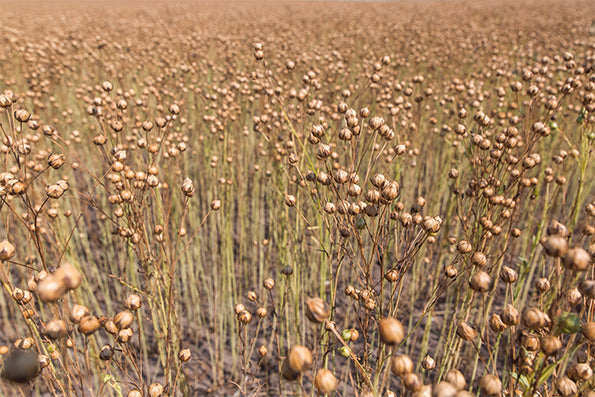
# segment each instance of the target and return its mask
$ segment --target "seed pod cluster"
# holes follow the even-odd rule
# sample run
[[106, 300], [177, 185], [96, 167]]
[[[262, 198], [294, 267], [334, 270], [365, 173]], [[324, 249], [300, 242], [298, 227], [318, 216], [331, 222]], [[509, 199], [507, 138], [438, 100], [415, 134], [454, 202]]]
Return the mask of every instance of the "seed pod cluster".
[[40, 298], [44, 302], [54, 302], [61, 298], [67, 291], [76, 289], [80, 284], [82, 280], [82, 275], [78, 269], [69, 263], [65, 263], [54, 272], [50, 274], [38, 283], [37, 292]]

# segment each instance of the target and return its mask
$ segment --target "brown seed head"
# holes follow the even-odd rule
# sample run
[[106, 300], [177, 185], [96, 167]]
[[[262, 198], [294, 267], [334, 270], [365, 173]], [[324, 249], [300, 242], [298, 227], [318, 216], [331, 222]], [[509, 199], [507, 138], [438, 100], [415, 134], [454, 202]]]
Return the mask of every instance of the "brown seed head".
[[593, 375], [593, 371], [591, 367], [588, 363], [577, 363], [568, 370], [567, 374], [573, 381], [578, 382], [584, 382], [590, 380]]
[[134, 294], [130, 294], [126, 299], [124, 305], [127, 309], [132, 310], [138, 310], [142, 305], [142, 300], [139, 295]]
[[330, 370], [324, 369], [318, 369], [314, 382], [314, 385], [318, 392], [322, 394], [329, 394], [333, 392], [336, 388], [338, 384], [338, 380]]
[[113, 347], [111, 345], [107, 344], [103, 346], [102, 346], [99, 353], [99, 358], [104, 361], [108, 361], [109, 360], [113, 357], [114, 351]]
[[544, 354], [548, 355], [553, 355], [557, 352], [563, 347], [562, 343], [558, 337], [549, 334], [542, 337], [541, 340], [540, 347]]
[[56, 270], [53, 275], [62, 282], [67, 290], [73, 290], [77, 288], [81, 284], [82, 280], [82, 275], [80, 271], [76, 267], [71, 264], [67, 262], [65, 263]]
[[189, 361], [191, 357], [191, 353], [190, 349], [186, 348], [181, 350], [178, 355], [178, 359], [182, 362], [184, 362], [184, 363]]
[[548, 291], [551, 287], [551, 285], [550, 281], [546, 278], [539, 278], [536, 282], [535, 287], [536, 285], [537, 290], [543, 293], [544, 292]]
[[4, 261], [8, 260], [14, 256], [15, 254], [15, 248], [13, 244], [8, 241], [8, 240], [5, 239], [0, 242], [0, 260]]
[[50, 339], [54, 340], [62, 338], [67, 335], [68, 328], [66, 322], [62, 320], [57, 319], [53, 319], [46, 323], [43, 327], [41, 331], [42, 334]]
[[63, 280], [58, 278], [54, 274], [50, 274], [43, 280], [38, 284], [38, 294], [40, 298], [43, 302], [54, 302], [61, 298], [65, 294], [67, 290], [66, 286]]
[[583, 249], [584, 248], [577, 247], [569, 249], [566, 253], [562, 258], [563, 265], [568, 269], [576, 271], [585, 271], [589, 269], [591, 265], [591, 258], [588, 252]]
[[405, 336], [405, 331], [403, 326], [396, 318], [387, 317], [380, 320], [379, 325], [379, 332], [381, 340], [385, 343], [389, 345], [393, 345], [401, 343]]
[[403, 383], [406, 389], [414, 392], [420, 390], [423, 385], [421, 381], [421, 379], [419, 375], [414, 373], [410, 373], [406, 374], [402, 377]]
[[60, 168], [64, 165], [65, 161], [65, 156], [62, 154], [50, 154], [48, 157], [48, 165], [53, 168], [55, 169], [59, 169]]
[[87, 336], [92, 334], [97, 331], [97, 330], [100, 326], [99, 320], [94, 316], [90, 315], [87, 315], [80, 320], [78, 327], [78, 331], [82, 334], [87, 335]]
[[312, 366], [313, 360], [311, 351], [307, 347], [300, 345], [295, 345], [291, 347], [288, 353], [287, 360], [289, 368], [293, 371], [300, 373], [302, 373], [309, 369]]
[[489, 321], [489, 325], [491, 329], [495, 332], [500, 332], [504, 331], [507, 327], [507, 325], [502, 321], [501, 316], [495, 313], [490, 317]]
[[455, 387], [457, 391], [463, 390], [466, 386], [466, 382], [465, 378], [462, 373], [462, 372], [456, 369], [450, 369], [446, 376], [446, 381]]
[[445, 381], [441, 381], [436, 385], [435, 386], [432, 391], [432, 397], [455, 397], [457, 390], [451, 383]]
[[519, 324], [521, 319], [520, 313], [511, 304], [508, 304], [503, 310], [501, 316], [500, 316], [502, 321], [506, 326], [510, 326]]
[[563, 237], [568, 237], [570, 233], [569, 232], [566, 226], [561, 223], [557, 221], [554, 221], [548, 225], [546, 229], [546, 234], [549, 236], [555, 235], [559, 235]]
[[134, 318], [133, 314], [129, 311], [125, 310], [120, 312], [113, 318], [114, 323], [119, 330], [123, 329], [128, 328], [132, 325]]
[[591, 321], [586, 323], [585, 323], [582, 328], [582, 332], [583, 336], [591, 342], [595, 342], [595, 322]]
[[192, 180], [189, 178], [187, 178], [183, 181], [181, 189], [185, 196], [188, 197], [192, 197], [194, 194], [195, 189]]
[[469, 286], [475, 291], [481, 293], [486, 293], [490, 288], [492, 280], [488, 273], [483, 271], [478, 271], [470, 278], [469, 282]]
[[159, 397], [163, 395], [164, 391], [164, 386], [159, 383], [152, 383], [149, 387], [148, 389], [149, 397]]
[[548, 325], [549, 321], [549, 317], [545, 313], [534, 307], [529, 307], [531, 308], [527, 308], [523, 311], [522, 318], [522, 323], [528, 328], [532, 330], [537, 330], [544, 327]]
[[414, 365], [410, 357], [406, 355], [399, 355], [392, 358], [391, 369], [394, 375], [401, 377], [406, 374], [413, 373]]
[[568, 248], [568, 242], [567, 238], [559, 234], [554, 234], [542, 239], [541, 242], [547, 255], [554, 257], [561, 257], [567, 252]]
[[263, 281], [263, 287], [268, 290], [272, 290], [274, 288], [275, 284], [275, 282], [273, 278], [268, 278]]
[[485, 266], [487, 262], [487, 259], [484, 253], [477, 251], [472, 255], [471, 259], [471, 263], [476, 266], [481, 267]]
[[80, 322], [82, 318], [90, 314], [90, 312], [88, 308], [82, 305], [76, 304], [71, 308], [70, 314], [69, 316], [71, 321], [76, 324]]
[[501, 392], [502, 388], [502, 384], [499, 378], [495, 375], [491, 374], [488, 374], [481, 377], [479, 384], [479, 386], [482, 392], [489, 396], [497, 395]]
[[316, 297], [314, 298], [308, 298], [306, 301], [306, 316], [311, 322], [315, 323], [319, 323], [323, 322], [330, 317], [331, 310], [328, 304], [320, 298]]
[[564, 397], [576, 396], [578, 392], [578, 388], [576, 384], [569, 377], [563, 376], [558, 379], [555, 383], [556, 389], [561, 396]]
[[250, 312], [247, 310], [245, 310], [240, 313], [239, 313], [237, 317], [240, 322], [245, 325], [249, 324], [252, 320], [252, 316]]
[[595, 299], [595, 280], [582, 280], [579, 284], [579, 289], [582, 293], [585, 296], [591, 299]]
[[513, 269], [507, 266], [503, 266], [499, 275], [501, 280], [506, 283], [510, 284], [516, 282], [518, 279], [518, 273]]
[[263, 345], [261, 345], [258, 350], [260, 358], [261, 357], [265, 357], [267, 355], [268, 351], [267, 347]]
[[472, 248], [472, 244], [465, 240], [462, 240], [457, 243], [457, 251], [461, 254], [465, 254], [471, 252]]
[[475, 338], [477, 334], [477, 331], [471, 326], [465, 322], [460, 322], [457, 327], [456, 331], [458, 336], [467, 341], [469, 341]]
[[426, 355], [422, 361], [422, 367], [426, 370], [431, 370], [435, 368], [436, 364], [434, 358], [429, 355]]
[[218, 211], [221, 207], [221, 201], [217, 199], [214, 199], [210, 204], [210, 206], [211, 210], [216, 211]]

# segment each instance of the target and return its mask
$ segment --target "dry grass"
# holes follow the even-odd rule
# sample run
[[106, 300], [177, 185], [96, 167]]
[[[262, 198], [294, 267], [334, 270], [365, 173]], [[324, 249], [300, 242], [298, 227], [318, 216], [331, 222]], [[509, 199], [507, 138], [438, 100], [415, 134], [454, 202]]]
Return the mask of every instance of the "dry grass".
[[528, 1], [478, 1], [377, 3], [303, 2], [71, 2], [3, 1], [0, 17], [0, 129], [2, 135], [0, 181], [0, 243], [2, 394], [57, 396], [263, 395], [452, 396], [594, 396], [595, 192], [593, 153], [595, 137], [595, 4], [590, 1]]

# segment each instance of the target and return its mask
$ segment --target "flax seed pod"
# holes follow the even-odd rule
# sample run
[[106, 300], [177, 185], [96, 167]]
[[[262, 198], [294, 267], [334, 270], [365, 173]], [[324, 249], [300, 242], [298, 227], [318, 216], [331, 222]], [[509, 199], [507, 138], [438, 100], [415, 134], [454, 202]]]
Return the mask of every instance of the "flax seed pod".
[[458, 336], [463, 339], [467, 341], [469, 341], [475, 338], [477, 334], [477, 332], [475, 329], [465, 322], [460, 322], [457, 327], [456, 331]]
[[325, 301], [320, 298], [316, 297], [317, 298], [308, 298], [306, 301], [306, 316], [311, 322], [315, 323], [319, 323], [323, 322], [330, 317], [331, 311], [330, 307]]
[[517, 281], [518, 279], [518, 273], [513, 269], [507, 266], [503, 266], [501, 270], [499, 275], [501, 280], [507, 284], [511, 284]]
[[446, 381], [450, 384], [454, 386], [457, 391], [463, 390], [466, 386], [467, 384], [465, 379], [463, 375], [460, 370], [454, 369], [450, 369], [446, 376]]
[[495, 332], [501, 332], [508, 328], [506, 324], [505, 324], [501, 318], [501, 316], [495, 313], [490, 317], [489, 321], [489, 325], [491, 329]]
[[432, 391], [432, 397], [455, 397], [457, 390], [453, 385], [448, 382], [444, 381], [442, 381], [435, 385]]
[[595, 299], [595, 280], [584, 280], [579, 283], [579, 290], [581, 291], [583, 295], [591, 299]]
[[38, 376], [40, 372], [40, 366], [38, 354], [32, 351], [27, 350], [15, 349], [8, 354], [3, 361], [2, 377], [8, 380], [19, 383], [25, 383]]
[[569, 368], [567, 374], [570, 379], [576, 382], [585, 382], [589, 380], [593, 375], [593, 371], [591, 367], [588, 363], [578, 363]]
[[126, 329], [119, 330], [117, 333], [116, 340], [120, 343], [127, 343], [131, 340], [133, 336], [133, 332], [132, 328], [124, 328]]
[[87, 336], [92, 334], [97, 331], [100, 326], [99, 320], [95, 317], [91, 315], [87, 315], [81, 319], [78, 325], [78, 331], [82, 334]]
[[297, 201], [295, 196], [289, 194], [285, 196], [284, 202], [286, 206], [290, 207], [294, 207]]
[[125, 310], [120, 312], [113, 319], [114, 323], [118, 329], [123, 329], [127, 328], [131, 326], [134, 319], [133, 315], [130, 311], [126, 310]]
[[149, 397], [159, 397], [163, 395], [164, 391], [164, 386], [159, 383], [154, 383], [150, 385], [148, 389]]
[[394, 318], [387, 317], [380, 320], [378, 328], [381, 340], [386, 344], [391, 345], [395, 345], [401, 343], [405, 336], [405, 331], [400, 321]]
[[66, 293], [67, 289], [62, 280], [58, 278], [51, 274], [38, 284], [38, 294], [40, 299], [44, 302], [54, 302], [59, 299]]
[[471, 252], [472, 248], [472, 246], [469, 242], [465, 240], [462, 240], [458, 242], [456, 247], [458, 252], [461, 254], [465, 254]]
[[104, 361], [108, 361], [109, 360], [113, 357], [114, 351], [113, 347], [111, 345], [107, 344], [103, 346], [102, 346], [99, 353], [99, 358]]
[[502, 321], [506, 326], [510, 326], [519, 324], [521, 319], [520, 313], [510, 304], [508, 304], [504, 309], [501, 314], [500, 316]]
[[5, 239], [0, 242], [0, 260], [5, 261], [11, 259], [15, 254], [15, 250], [16, 252], [14, 245], [7, 240]]
[[403, 383], [406, 389], [413, 392], [420, 390], [423, 385], [421, 379], [419, 375], [414, 373], [407, 373], [409, 374], [405, 374], [402, 378]]
[[456, 278], [458, 274], [458, 270], [453, 266], [451, 265], [449, 265], [445, 267], [444, 271], [444, 275], [448, 278], [452, 279]]
[[71, 308], [69, 315], [70, 320], [77, 325], [81, 320], [84, 317], [90, 314], [90, 312], [88, 308], [84, 306], [76, 304]]
[[499, 378], [495, 375], [491, 374], [483, 375], [480, 380], [479, 385], [482, 392], [489, 396], [497, 395], [501, 392], [502, 388], [502, 384]]
[[475, 291], [481, 293], [486, 293], [490, 288], [492, 280], [488, 273], [482, 271], [478, 271], [470, 278], [469, 282], [469, 286]]
[[395, 356], [392, 360], [391, 369], [394, 375], [401, 377], [406, 374], [413, 372], [414, 366], [412, 360], [406, 355]]
[[314, 381], [314, 385], [318, 392], [322, 394], [329, 394], [333, 392], [336, 388], [339, 382], [335, 376], [330, 370], [326, 369], [319, 369], [315, 377]]
[[472, 255], [471, 259], [471, 263], [475, 266], [482, 267], [486, 265], [487, 261], [487, 259], [484, 253], [477, 251]]
[[551, 287], [551, 285], [550, 281], [546, 278], [541, 278], [537, 280], [535, 285], [537, 290], [543, 293], [543, 292], [547, 292]]
[[542, 244], [547, 255], [554, 257], [561, 257], [567, 252], [568, 248], [568, 242], [567, 238], [559, 234], [555, 234], [547, 237], [542, 240]]
[[195, 188], [194, 190], [194, 185], [191, 179], [187, 178], [183, 181], [181, 189], [183, 193], [184, 193], [186, 197], [192, 197], [194, 194]]
[[541, 338], [540, 346], [544, 354], [548, 355], [553, 355], [557, 353], [563, 347], [562, 343], [559, 338], [552, 335], [546, 335]]
[[138, 310], [142, 305], [142, 301], [140, 297], [138, 295], [134, 294], [129, 294], [124, 304], [125, 307], [130, 310]]
[[300, 374], [306, 371], [311, 367], [313, 362], [312, 355], [311, 351], [307, 347], [300, 345], [295, 345], [291, 347], [288, 353], [287, 359], [286, 359], [289, 369]]
[[392, 201], [396, 199], [398, 197], [399, 193], [399, 185], [396, 181], [392, 181], [387, 183], [386, 183], [382, 189], [381, 194], [382, 198], [383, 198], [387, 201]]
[[570, 306], [575, 306], [582, 302], [583, 296], [579, 289], [575, 287], [567, 291], [566, 296], [566, 300]]
[[218, 211], [221, 207], [221, 201], [217, 199], [214, 199], [210, 204], [210, 206], [211, 210], [216, 211]]
[[578, 392], [578, 388], [576, 384], [569, 377], [563, 376], [558, 379], [555, 383], [556, 389], [561, 396], [566, 397], [575, 396]]
[[595, 322], [591, 321], [584, 324], [582, 328], [582, 332], [583, 336], [591, 342], [595, 342]]
[[429, 355], [426, 355], [422, 361], [422, 367], [426, 370], [431, 370], [435, 368], [436, 364], [434, 358]]
[[532, 330], [537, 330], [544, 327], [548, 324], [549, 317], [538, 309], [536, 308], [526, 308], [523, 312], [521, 320], [522, 320], [523, 325]]
[[289, 360], [286, 358], [281, 366], [281, 376], [287, 380], [291, 382], [297, 380], [300, 376], [301, 375], [298, 371], [294, 371], [289, 365]]
[[273, 278], [268, 278], [263, 281], [263, 287], [268, 290], [272, 290], [274, 288], [275, 284], [275, 282]]
[[548, 225], [546, 229], [546, 234], [549, 236], [555, 235], [559, 235], [563, 237], [567, 237], [569, 236], [569, 232], [566, 226], [561, 223], [557, 221], [554, 221]]
[[379, 188], [379, 189], [383, 188], [387, 181], [384, 175], [382, 174], [374, 174], [370, 179], [370, 181], [374, 187]]
[[54, 273], [54, 277], [60, 280], [64, 285], [66, 289], [71, 290], [78, 288], [82, 281], [82, 275], [80, 271], [76, 267], [69, 263], [65, 263], [57, 269]]
[[237, 317], [238, 321], [243, 324], [245, 325], [249, 324], [252, 320], [252, 315], [248, 310], [244, 310], [238, 314]]
[[588, 270], [591, 265], [591, 258], [588, 252], [578, 246], [567, 251], [562, 258], [562, 262], [565, 268], [577, 271], [584, 271]]
[[50, 339], [54, 340], [62, 338], [67, 335], [68, 329], [66, 322], [62, 320], [58, 319], [52, 319], [42, 327], [41, 332], [44, 336], [46, 336]]

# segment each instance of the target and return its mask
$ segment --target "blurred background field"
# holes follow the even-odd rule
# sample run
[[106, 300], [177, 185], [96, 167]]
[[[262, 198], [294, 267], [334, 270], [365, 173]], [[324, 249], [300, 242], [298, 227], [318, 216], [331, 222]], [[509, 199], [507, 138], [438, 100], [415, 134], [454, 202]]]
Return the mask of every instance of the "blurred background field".
[[[591, 1], [445, 1], [380, 2], [190, 1], [26, 1], [0, 1], [0, 109], [2, 166], [0, 170], [0, 281], [0, 340], [5, 380], [0, 383], [3, 395], [151, 396], [166, 395], [438, 395], [593, 396], [594, 310], [595, 194], [593, 155], [595, 102], [595, 3]], [[21, 360], [31, 367], [8, 373]]]

